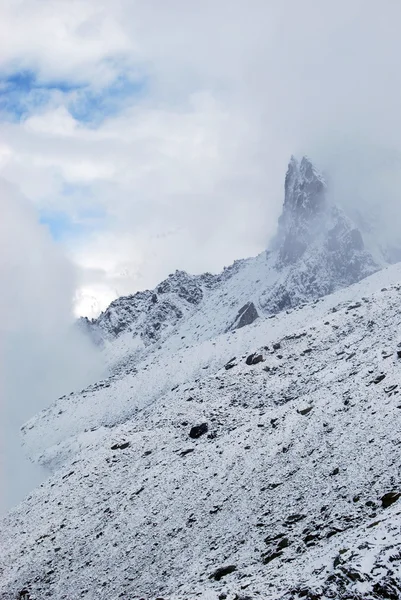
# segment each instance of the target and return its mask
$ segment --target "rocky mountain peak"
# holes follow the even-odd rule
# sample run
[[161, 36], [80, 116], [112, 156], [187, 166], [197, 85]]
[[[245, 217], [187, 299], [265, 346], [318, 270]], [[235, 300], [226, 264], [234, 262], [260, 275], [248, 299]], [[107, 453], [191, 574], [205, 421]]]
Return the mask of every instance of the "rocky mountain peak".
[[326, 207], [326, 192], [327, 188], [325, 180], [323, 176], [312, 163], [309, 158], [304, 156], [300, 163], [292, 155], [287, 171], [285, 181], [285, 196], [283, 212], [284, 219], [290, 217], [299, 221], [304, 221], [313, 218]]
[[154, 288], [115, 300], [96, 320], [81, 322], [81, 327], [100, 345], [103, 339], [111, 341], [123, 335], [136, 340], [138, 352], [155, 344], [163, 343], [183, 323], [191, 319], [191, 328], [197, 318], [195, 314], [199, 311], [199, 319], [206, 312], [211, 311], [215, 317], [215, 303], [222, 302], [221, 313], [215, 325], [196, 330], [196, 337], [210, 338], [218, 332], [234, 330], [249, 325], [265, 314], [274, 314], [327, 294], [360, 280], [380, 268], [366, 248], [360, 231], [344, 212], [329, 202], [327, 196], [327, 186], [323, 176], [307, 157], [298, 160], [292, 155], [285, 178], [283, 211], [278, 224], [278, 234], [269, 252], [254, 258], [237, 261], [219, 274], [191, 275], [181, 270], [176, 271]]
[[282, 215], [279, 220], [277, 238], [276, 243], [280, 250], [279, 258], [282, 264], [294, 263], [303, 253], [311, 240], [319, 229], [321, 224], [321, 220], [328, 207], [326, 196], [327, 188], [325, 180], [323, 176], [305, 155], [299, 163], [293, 155], [289, 163], [285, 179], [285, 195]]

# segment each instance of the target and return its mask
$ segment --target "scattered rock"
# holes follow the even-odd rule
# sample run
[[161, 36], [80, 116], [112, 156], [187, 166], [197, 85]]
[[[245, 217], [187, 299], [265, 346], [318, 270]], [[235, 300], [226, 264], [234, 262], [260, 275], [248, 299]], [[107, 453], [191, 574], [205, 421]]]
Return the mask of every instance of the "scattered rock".
[[373, 381], [374, 384], [377, 384], [384, 380], [386, 376], [387, 375], [383, 373], [376, 377]]
[[236, 359], [236, 357], [234, 357], [228, 361], [225, 366], [225, 369], [228, 370], [236, 366], [234, 362]]
[[273, 343], [273, 350], [277, 350], [281, 348], [281, 346], [280, 342], [275, 342], [277, 343]]
[[220, 581], [220, 579], [236, 571], [238, 566], [234, 565], [228, 565], [226, 566], [220, 567], [213, 572], [209, 577], [209, 579], [215, 579], [216, 581]]
[[270, 563], [270, 562], [279, 557], [284, 553], [281, 551], [276, 551], [267, 554], [263, 556], [263, 563], [266, 564]]
[[311, 406], [297, 411], [300, 415], [304, 416], [308, 415], [311, 411], [313, 407]]
[[194, 448], [191, 448], [181, 451], [180, 456], [182, 456], [182, 457], [187, 455], [188, 454], [193, 452], [194, 450]]
[[287, 517], [286, 522], [288, 524], [293, 524], [302, 520], [306, 518], [306, 515], [300, 514], [294, 514]]
[[264, 361], [263, 355], [260, 354], [260, 355], [255, 356], [252, 361], [252, 365], [255, 365], [259, 363]]
[[127, 442], [117, 443], [111, 446], [111, 450], [122, 450], [127, 448], [130, 446], [130, 442], [129, 441]]

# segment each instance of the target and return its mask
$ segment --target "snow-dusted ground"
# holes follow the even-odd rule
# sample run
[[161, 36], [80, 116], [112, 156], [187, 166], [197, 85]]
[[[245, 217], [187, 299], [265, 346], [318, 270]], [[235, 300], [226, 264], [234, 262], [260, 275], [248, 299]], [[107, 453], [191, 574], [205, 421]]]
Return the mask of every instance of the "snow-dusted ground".
[[[332, 295], [271, 318], [258, 318], [251, 326], [218, 335], [233, 297], [239, 303], [251, 300], [257, 274], [239, 283], [236, 275], [176, 327], [160, 347], [137, 349], [131, 354], [129, 337], [118, 338], [106, 349], [112, 362], [119, 361], [110, 378], [78, 393], [62, 398], [24, 427], [24, 441], [31, 454], [53, 469], [55, 474], [3, 520], [0, 526], [0, 599], [14, 599], [26, 587], [32, 598], [113, 600], [119, 598], [228, 598], [400, 598], [400, 546], [401, 506], [398, 501], [383, 509], [381, 499], [385, 493], [401, 491], [400, 473], [401, 361], [397, 355], [400, 336], [401, 265], [395, 265]], [[208, 423], [208, 431], [195, 440], [189, 436], [191, 426]], [[262, 354], [263, 361], [248, 366], [245, 359], [252, 353]], [[232, 572], [219, 578], [218, 568], [228, 566]]]

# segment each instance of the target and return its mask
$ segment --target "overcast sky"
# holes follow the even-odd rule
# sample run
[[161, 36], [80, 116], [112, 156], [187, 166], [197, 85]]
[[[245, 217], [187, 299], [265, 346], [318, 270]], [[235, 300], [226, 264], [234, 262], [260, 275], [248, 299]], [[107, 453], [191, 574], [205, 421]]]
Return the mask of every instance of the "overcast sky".
[[[383, 181], [387, 182], [386, 198], [398, 193], [401, 131], [400, 38], [401, 3], [391, 0], [338, 0], [334, 3], [311, 0], [0, 0], [0, 176], [18, 186], [58, 245], [78, 268], [76, 311], [87, 313], [102, 307], [116, 296], [152, 286], [177, 268], [195, 272], [216, 271], [236, 259], [261, 252], [274, 232], [283, 196], [284, 177], [289, 155], [307, 153], [324, 169], [330, 168], [343, 181], [338, 184], [344, 195], [367, 195], [372, 204], [383, 199]], [[364, 187], [358, 186], [361, 176], [365, 177]]]

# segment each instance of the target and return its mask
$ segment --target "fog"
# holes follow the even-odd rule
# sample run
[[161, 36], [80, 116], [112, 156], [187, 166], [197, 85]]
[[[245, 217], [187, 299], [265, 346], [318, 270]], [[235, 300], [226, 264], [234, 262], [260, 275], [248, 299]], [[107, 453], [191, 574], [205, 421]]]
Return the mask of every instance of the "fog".
[[76, 285], [74, 269], [56, 246], [45, 228], [38, 223], [36, 212], [30, 203], [10, 184], [0, 180], [0, 278], [1, 284], [0, 307], [0, 349], [1, 353], [0, 374], [0, 392], [1, 396], [0, 415], [0, 485], [0, 511], [10, 508], [18, 502], [47, 475], [37, 466], [28, 461], [23, 452], [19, 430], [24, 422], [62, 394], [91, 381], [101, 374], [101, 361], [96, 351], [88, 341], [73, 327], [72, 302]]

